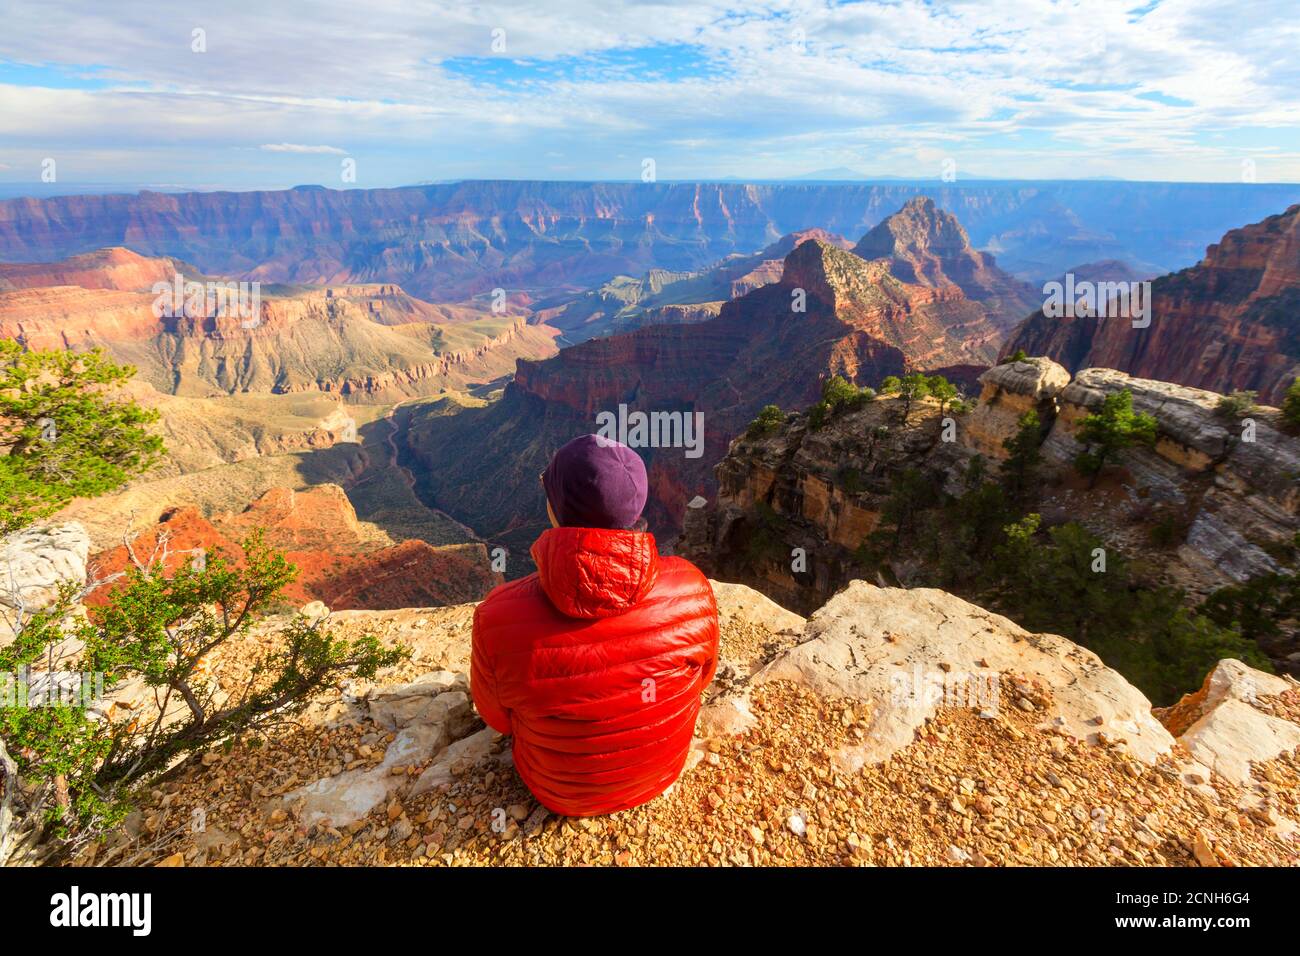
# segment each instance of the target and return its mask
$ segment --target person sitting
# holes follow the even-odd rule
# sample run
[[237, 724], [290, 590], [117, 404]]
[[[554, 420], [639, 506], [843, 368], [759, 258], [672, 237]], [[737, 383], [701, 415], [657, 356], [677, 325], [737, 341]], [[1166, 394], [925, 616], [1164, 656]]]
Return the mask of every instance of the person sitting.
[[641, 458], [627, 446], [593, 434], [574, 439], [557, 451], [542, 477], [551, 525], [530, 548], [537, 572], [497, 586], [476, 609], [473, 622], [471, 692], [479, 713], [491, 728], [513, 737], [513, 760], [520, 777], [543, 806], [561, 816], [593, 816], [635, 807], [664, 792], [680, 775], [689, 751], [703, 692], [717, 668], [719, 633], [716, 599], [706, 576], [682, 557], [661, 557], [641, 515], [647, 499], [647, 473]]

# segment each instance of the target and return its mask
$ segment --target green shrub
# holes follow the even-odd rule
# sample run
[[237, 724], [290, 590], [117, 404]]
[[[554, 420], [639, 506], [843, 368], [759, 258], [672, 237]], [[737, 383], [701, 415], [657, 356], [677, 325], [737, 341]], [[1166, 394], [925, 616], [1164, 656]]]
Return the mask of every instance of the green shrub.
[[833, 375], [823, 383], [820, 401], [811, 407], [809, 415], [809, 425], [812, 430], [818, 430], [831, 420], [834, 416], [842, 411], [857, 410], [875, 398], [875, 391], [867, 387], [859, 388], [838, 375]]
[[1090, 488], [1104, 468], [1117, 452], [1135, 445], [1151, 445], [1155, 443], [1157, 423], [1153, 416], [1143, 413], [1134, 413], [1132, 406], [1132, 393], [1127, 389], [1106, 396], [1099, 411], [1081, 418], [1076, 434], [1077, 439], [1087, 447], [1076, 457], [1075, 466], [1080, 473], [1090, 477]]
[[1300, 378], [1297, 378], [1288, 389], [1284, 397], [1281, 410], [1284, 422], [1293, 430], [1300, 430]]
[[746, 431], [746, 436], [751, 439], [755, 439], [767, 436], [774, 433], [784, 421], [785, 417], [780, 408], [774, 404], [770, 404], [763, 407], [756, 418], [748, 427]]
[[152, 465], [162, 453], [162, 440], [148, 430], [159, 414], [113, 396], [115, 391], [135, 374], [132, 367], [114, 363], [98, 350], [85, 353], [66, 351], [29, 351], [12, 339], [0, 340], [0, 464], [0, 534], [6, 534], [53, 513], [76, 497], [90, 497], [111, 491]]
[[1255, 408], [1257, 393], [1253, 391], [1234, 391], [1229, 394], [1221, 396], [1215, 406], [1214, 413], [1220, 417], [1234, 419], [1241, 418], [1251, 413]]
[[[0, 699], [0, 734], [21, 780], [17, 810], [26, 831], [34, 823], [40, 857], [58, 856], [118, 825], [130, 807], [132, 789], [187, 754], [259, 728], [302, 707], [314, 692], [346, 675], [369, 676], [403, 657], [405, 649], [383, 649], [374, 637], [348, 641], [335, 637], [323, 622], [296, 618], [271, 636], [273, 649], [254, 664], [248, 685], [226, 697], [200, 677], [202, 661], [248, 631], [279, 603], [282, 588], [296, 577], [296, 569], [255, 534], [243, 543], [244, 558], [239, 568], [220, 555], [165, 571], [165, 547], [156, 562], [131, 567], [103, 604], [76, 616], [86, 586], [65, 584], [53, 605], [34, 613], [21, 610], [8, 616], [15, 637], [0, 650], [0, 676], [75, 668], [86, 676], [87, 692], [49, 700], [32, 700], [24, 680], [9, 680]], [[112, 393], [134, 373], [97, 353], [31, 352], [8, 340], [0, 342], [0, 411], [5, 455], [0, 456], [0, 531], [11, 532], [53, 512], [74, 497], [106, 493], [148, 467], [162, 452], [162, 442], [147, 429], [158, 415]], [[95, 694], [134, 679], [153, 691], [162, 708], [150, 716], [146, 708], [114, 720], [91, 717]], [[69, 661], [66, 647], [85, 647]]]
[[273, 648], [254, 663], [250, 682], [230, 697], [218, 693], [216, 685], [201, 678], [201, 662], [233, 641], [247, 635], [298, 572], [282, 555], [265, 546], [257, 532], [242, 543], [245, 565], [238, 568], [218, 553], [196, 567], [187, 562], [170, 575], [159, 565], [131, 568], [103, 607], [90, 608], [87, 618], [69, 623], [67, 613], [77, 595], [68, 592], [58, 605], [32, 618], [14, 643], [0, 651], [0, 672], [12, 673], [42, 660], [69, 637], [85, 642], [81, 670], [101, 675], [105, 690], [137, 678], [157, 696], [159, 713], [180, 710], [166, 721], [133, 717], [109, 722], [89, 718], [82, 700], [78, 706], [7, 706], [0, 709], [0, 726], [21, 775], [44, 791], [39, 800], [51, 837], [85, 840], [116, 824], [129, 805], [130, 786], [167, 768], [179, 757], [257, 728], [305, 706], [311, 695], [345, 676], [373, 677], [377, 670], [403, 659], [405, 648], [384, 649], [373, 636], [347, 641], [335, 637], [323, 622], [296, 617], [274, 635]]

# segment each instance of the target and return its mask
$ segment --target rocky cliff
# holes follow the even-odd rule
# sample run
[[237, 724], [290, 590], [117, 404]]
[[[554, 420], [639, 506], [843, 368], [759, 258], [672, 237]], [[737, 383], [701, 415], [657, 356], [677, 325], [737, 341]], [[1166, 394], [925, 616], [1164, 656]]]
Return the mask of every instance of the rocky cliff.
[[[719, 675], [707, 691], [688, 768], [666, 794], [639, 808], [603, 818], [557, 819], [534, 801], [513, 770], [509, 740], [482, 726], [466, 693], [472, 606], [335, 613], [330, 624], [348, 636], [367, 634], [412, 648], [412, 658], [365, 681], [322, 692], [297, 724], [282, 724], [257, 741], [241, 740], [194, 757], [141, 796], [145, 803], [109, 843], [93, 845], [77, 862], [105, 865], [913, 865], [1224, 865], [1295, 864], [1300, 813], [1300, 688], [1225, 660], [1195, 695], [1158, 719], [1143, 696], [1089, 652], [1058, 637], [1032, 633], [941, 591], [886, 589], [855, 582], [806, 621], [743, 586], [715, 584], [722, 624]], [[270, 639], [268, 627], [210, 664], [216, 680], [234, 687]], [[186, 825], [195, 805], [207, 808], [203, 832]]]
[[159, 315], [153, 282], [172, 283], [178, 271], [190, 281], [208, 281], [169, 259], [146, 259], [116, 248], [55, 263], [0, 267], [15, 280], [8, 291], [0, 291], [0, 335], [36, 349], [84, 349], [100, 346], [116, 359], [137, 366], [140, 377], [161, 392], [198, 397], [224, 393], [288, 393], [323, 390], [368, 403], [387, 403], [489, 381], [508, 374], [517, 358], [553, 355], [555, 332], [513, 308], [502, 314], [467, 305], [438, 305], [416, 299], [394, 285], [349, 285], [317, 289], [261, 289], [255, 317], [239, 316], [213, 302], [211, 308]]
[[1005, 344], [1004, 355], [1020, 350], [1053, 358], [1072, 371], [1088, 367], [1114, 368], [1136, 376], [1216, 391], [1254, 390], [1263, 401], [1277, 404], [1300, 372], [1300, 340], [1295, 317], [1300, 307], [1300, 209], [1300, 204], [1249, 226], [1231, 230], [1208, 249], [1198, 265], [1155, 279], [1151, 287], [1150, 327], [1138, 328], [1125, 318], [1031, 316]]
[[909, 284], [891, 275], [889, 260], [867, 260], [814, 238], [796, 245], [784, 261], [782, 279], [724, 304], [717, 319], [684, 325], [658, 325], [569, 347], [547, 361], [521, 361], [500, 403], [450, 416], [435, 408], [415, 411], [408, 441], [420, 465], [418, 479], [432, 501], [487, 536], [523, 553], [545, 520], [535, 482], [553, 450], [574, 436], [598, 429], [597, 414], [625, 411], [702, 417], [702, 441], [698, 448], [643, 446], [652, 488], [646, 515], [656, 531], [676, 529], [686, 501], [711, 488], [711, 466], [725, 454], [727, 445], [767, 403], [796, 408], [817, 399], [823, 378], [836, 373], [866, 386], [904, 370], [988, 361], [992, 331], [983, 307], [967, 299], [956, 285], [933, 287]]
[[[978, 455], [995, 464], [1008, 455], [1002, 443], [1015, 433], [1022, 413], [1034, 408], [1048, 430], [1043, 446], [1045, 483], [1027, 509], [1041, 513], [1048, 525], [1076, 520], [1121, 550], [1148, 557], [1143, 563], [1152, 579], [1199, 595], [1283, 567], [1300, 527], [1300, 439], [1280, 429], [1278, 410], [1261, 406], [1247, 422], [1223, 417], [1214, 411], [1220, 395], [1101, 369], [1084, 370], [1074, 377], [1052, 361], [1041, 358], [995, 366], [982, 376], [982, 391], [975, 409], [954, 419], [946, 442], [943, 417], [934, 401], [926, 401], [900, 426], [898, 400], [884, 398], [836, 417], [822, 429], [810, 429], [807, 414], [792, 415], [772, 435], [737, 438], [717, 468], [718, 495], [714, 502], [701, 497], [686, 510], [680, 550], [722, 578], [750, 583], [792, 608], [810, 610], [862, 572], [860, 546], [881, 521], [893, 480], [906, 469], [916, 469], [955, 494], [971, 459]], [[1080, 419], [1112, 393], [1129, 390], [1136, 411], [1154, 415], [1159, 429], [1155, 446], [1127, 448], [1095, 488], [1079, 478], [1071, 464], [1082, 447], [1074, 436]], [[1296, 647], [1270, 649], [1280, 664], [1294, 668]], [[803, 562], [792, 562], [793, 549], [801, 549]], [[906, 580], [908, 567], [894, 568]]]
[[991, 323], [999, 333], [1004, 333], [1018, 325], [1027, 315], [1041, 304], [1041, 298], [1032, 286], [1014, 278], [998, 268], [992, 255], [973, 249], [966, 231], [955, 215], [938, 207], [930, 197], [918, 197], [905, 203], [900, 211], [888, 217], [862, 237], [852, 251], [862, 259], [889, 259], [891, 272], [902, 281], [934, 287], [955, 285], [970, 299], [985, 306]]
[[641, 275], [653, 268], [682, 272], [702, 269], [732, 253], [750, 254], [788, 233], [816, 226], [840, 235], [860, 236], [915, 195], [927, 195], [969, 228], [975, 245], [994, 252], [1011, 272], [1029, 280], [1054, 275], [1081, 261], [1116, 257], [1157, 273], [1182, 267], [1229, 228], [1300, 200], [1300, 187], [1283, 184], [1169, 184], [1091, 182], [809, 185], [793, 184], [495, 182], [454, 183], [402, 188], [328, 190], [317, 186], [266, 192], [74, 196], [0, 201], [0, 261], [47, 261], [110, 246], [128, 246], [141, 254], [175, 256], [211, 273], [274, 282], [320, 284], [366, 282], [396, 283], [423, 297], [449, 302], [496, 288], [534, 292], [586, 290], [619, 275]]

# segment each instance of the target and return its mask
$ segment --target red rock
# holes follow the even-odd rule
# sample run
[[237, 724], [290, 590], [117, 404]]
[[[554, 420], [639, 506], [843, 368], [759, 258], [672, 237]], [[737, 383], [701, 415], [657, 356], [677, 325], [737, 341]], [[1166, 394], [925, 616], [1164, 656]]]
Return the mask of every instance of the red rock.
[[969, 299], [984, 303], [997, 337], [1017, 325], [1042, 302], [1033, 287], [1009, 275], [998, 268], [992, 255], [973, 249], [966, 231], [955, 216], [939, 207], [929, 197], [916, 197], [867, 233], [853, 249], [855, 254], [865, 259], [888, 258], [892, 273], [903, 281], [937, 288], [956, 284]]
[[[337, 610], [436, 606], [480, 600], [502, 577], [490, 570], [487, 552], [481, 543], [438, 547], [414, 539], [391, 545], [386, 537], [360, 524], [346, 495], [336, 485], [323, 485], [302, 492], [273, 488], [238, 515], [215, 515], [210, 521], [193, 508], [174, 509], [164, 514], [158, 525], [137, 538], [133, 545], [138, 559], [149, 561], [165, 532], [168, 556], [164, 566], [172, 572], [201, 552], [210, 558], [221, 551], [237, 566], [245, 559], [240, 543], [255, 529], [262, 529], [267, 544], [286, 553], [287, 559], [299, 568], [299, 577], [284, 589], [285, 598], [299, 606], [316, 599]], [[129, 568], [130, 558], [125, 545], [95, 555], [90, 561], [91, 573], [101, 579]], [[89, 605], [103, 604], [118, 582], [109, 581], [86, 598]]]
[[[597, 413], [615, 413], [623, 403], [632, 411], [703, 413], [704, 441], [697, 458], [680, 447], [642, 449], [648, 465], [650, 497], [645, 514], [656, 531], [676, 530], [688, 500], [713, 488], [712, 466], [725, 456], [728, 445], [767, 403], [793, 410], [816, 401], [824, 378], [837, 373], [860, 385], [877, 386], [882, 378], [912, 369], [985, 364], [993, 357], [996, 334], [983, 305], [970, 301], [953, 282], [930, 287], [903, 282], [891, 273], [892, 259], [866, 260], [817, 238], [796, 244], [785, 260], [782, 279], [724, 304], [717, 319], [693, 324], [652, 326], [575, 345], [544, 361], [521, 360], [501, 402], [447, 418], [413, 413], [408, 442], [425, 467], [423, 478], [439, 505], [485, 534], [525, 550], [545, 520], [535, 482], [553, 450], [576, 435], [597, 430]], [[793, 308], [802, 296], [804, 312]]]
[[1219, 243], [1209, 246], [1203, 261], [1191, 268], [1155, 279], [1152, 284], [1151, 321], [1149, 328], [1134, 328], [1130, 319], [1050, 318], [1040, 312], [1030, 317], [1004, 345], [1004, 355], [1022, 348], [1027, 354], [1049, 356], [1072, 372], [1091, 367], [1116, 369], [1135, 376], [1221, 392], [1255, 390], [1263, 404], [1279, 404], [1300, 363], [1300, 341], [1294, 333], [1295, 314], [1300, 310], [1300, 208], [1297, 204], [1281, 214], [1227, 233]]

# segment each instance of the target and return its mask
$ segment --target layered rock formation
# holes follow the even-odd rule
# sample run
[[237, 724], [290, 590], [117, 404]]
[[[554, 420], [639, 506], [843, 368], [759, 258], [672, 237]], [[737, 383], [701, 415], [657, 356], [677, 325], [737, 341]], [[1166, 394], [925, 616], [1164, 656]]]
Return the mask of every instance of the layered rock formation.
[[[336, 609], [368, 608], [374, 609], [451, 604], [480, 598], [502, 578], [491, 570], [486, 549], [480, 544], [434, 546], [419, 540], [395, 541], [375, 525], [360, 521], [342, 488], [327, 483], [302, 492], [273, 488], [241, 512], [214, 515], [210, 520], [191, 507], [167, 511], [156, 526], [137, 536], [131, 546], [137, 559], [147, 562], [156, 553], [167, 570], [221, 553], [236, 563], [244, 559], [240, 543], [256, 530], [262, 531], [266, 544], [280, 551], [300, 570], [297, 580], [285, 588], [286, 598], [301, 603], [317, 599]], [[105, 602], [114, 585], [111, 578], [130, 567], [133, 559], [126, 543], [96, 554], [89, 563], [93, 578], [106, 581], [86, 598], [92, 604]]]
[[365, 282], [396, 283], [425, 298], [452, 302], [496, 288], [541, 292], [586, 290], [619, 275], [641, 275], [655, 267], [677, 272], [699, 270], [732, 253], [750, 253], [793, 231], [818, 226], [840, 235], [859, 236], [917, 194], [929, 196], [964, 222], [978, 247], [993, 251], [1015, 275], [1040, 281], [1082, 261], [1117, 257], [1154, 273], [1180, 268], [1228, 228], [1300, 200], [1300, 187], [1284, 184], [1169, 184], [1097, 182], [807, 185], [787, 184], [497, 182], [454, 183], [392, 189], [327, 190], [316, 186], [270, 192], [74, 196], [0, 201], [0, 261], [47, 261], [108, 246], [127, 245], [143, 254], [176, 256], [210, 273], [274, 282], [319, 284]]
[[100, 346], [116, 359], [137, 366], [141, 378], [162, 392], [199, 397], [223, 393], [290, 393], [314, 390], [340, 394], [360, 402], [391, 402], [492, 380], [509, 373], [516, 359], [554, 354], [554, 330], [531, 322], [515, 308], [501, 314], [469, 305], [441, 306], [415, 299], [393, 285], [348, 285], [323, 289], [260, 289], [255, 318], [238, 315], [215, 300], [198, 312], [188, 308], [159, 309], [153, 283], [162, 281], [170, 288], [178, 272], [189, 281], [208, 281], [170, 259], [146, 259], [117, 248], [56, 263], [4, 267], [17, 280], [9, 291], [0, 291], [0, 335], [35, 349], [84, 349]]
[[988, 360], [993, 332], [982, 306], [965, 298], [958, 286], [929, 287], [904, 283], [890, 273], [890, 260], [866, 260], [814, 238], [797, 245], [785, 258], [782, 279], [724, 304], [718, 319], [695, 324], [655, 326], [574, 346], [545, 362], [521, 361], [500, 403], [448, 417], [437, 410], [415, 411], [408, 441], [422, 467], [417, 478], [430, 500], [486, 535], [523, 553], [545, 520], [535, 481], [554, 449], [576, 435], [597, 430], [599, 413], [638, 412], [675, 415], [684, 423], [702, 415], [703, 436], [698, 447], [642, 447], [650, 473], [651, 496], [646, 515], [655, 530], [675, 529], [686, 501], [711, 487], [711, 465], [724, 455], [728, 444], [767, 403], [796, 408], [816, 400], [823, 380], [834, 373], [866, 386], [909, 368], [929, 368]]
[[[883, 589], [856, 582], [806, 621], [739, 585], [715, 585], [722, 623], [719, 674], [706, 693], [695, 745], [683, 776], [664, 795], [639, 808], [605, 818], [553, 818], [525, 789], [513, 769], [509, 742], [478, 722], [465, 691], [473, 607], [337, 613], [329, 623], [344, 637], [368, 634], [412, 648], [412, 658], [365, 681], [323, 691], [295, 725], [275, 727], [255, 746], [244, 739], [195, 757], [151, 790], [132, 830], [88, 851], [79, 862], [117, 865], [559, 865], [1294, 865], [1298, 856], [1300, 689], [1293, 683], [1221, 663], [1237, 687], [1259, 680], [1249, 700], [1221, 695], [1179, 705], [1200, 714], [1191, 727], [1163, 726], [1141, 694], [1087, 651], [1052, 635], [1033, 634], [941, 591]], [[217, 679], [241, 673], [240, 646], [212, 663]], [[182, 824], [195, 804], [209, 808], [203, 833]], [[1250, 736], [1276, 721], [1285, 746]], [[1231, 716], [1235, 730], [1208, 734], [1203, 727]]]
[[638, 279], [622, 275], [557, 307], [538, 302], [538, 319], [563, 331], [566, 345], [599, 336], [627, 332], [646, 325], [707, 320], [717, 315], [723, 303], [781, 279], [785, 257], [798, 245], [813, 238], [848, 250], [852, 244], [822, 229], [809, 229], [787, 235], [754, 255], [734, 254], [705, 270], [678, 274], [655, 268]]
[[1294, 316], [1300, 308], [1300, 209], [1299, 205], [1254, 224], [1230, 231], [1208, 249], [1198, 265], [1158, 278], [1151, 284], [1150, 327], [1136, 328], [1128, 318], [1050, 317], [1041, 312], [1029, 318], [1004, 346], [1004, 355], [1020, 350], [1032, 355], [1047, 355], [1072, 371], [1088, 367], [1114, 368], [1136, 376], [1216, 391], [1254, 390], [1263, 401], [1276, 405], [1300, 372], [1300, 340]]
[[6, 290], [61, 286], [120, 291], [147, 291], [159, 282], [171, 284], [176, 273], [197, 276], [197, 270], [171, 258], [142, 256], [124, 247], [119, 246], [97, 250], [55, 262], [0, 263], [0, 290]]
[[956, 285], [969, 298], [986, 306], [991, 323], [999, 333], [1005, 333], [1019, 324], [1042, 300], [1033, 287], [1012, 277], [997, 267], [993, 256], [973, 249], [966, 231], [956, 217], [938, 207], [930, 197], [918, 197], [907, 202], [900, 211], [888, 217], [865, 235], [852, 250], [863, 259], [888, 259], [892, 273], [902, 281], [934, 287]]
[[[1028, 510], [1039, 511], [1049, 524], [1075, 520], [1130, 554], [1159, 552], [1159, 561], [1146, 562], [1154, 579], [1186, 588], [1197, 595], [1280, 568], [1300, 527], [1300, 439], [1280, 430], [1277, 409], [1257, 408], [1248, 423], [1218, 416], [1216, 394], [1098, 369], [1083, 370], [1073, 379], [1052, 361], [1040, 358], [998, 366], [986, 372], [977, 408], [957, 419], [953, 442], [945, 442], [942, 418], [934, 402], [923, 403], [901, 427], [896, 400], [880, 400], [838, 416], [820, 430], [809, 430], [807, 415], [792, 415], [773, 435], [737, 439], [717, 468], [718, 498], [687, 509], [681, 551], [719, 576], [751, 583], [790, 607], [810, 610], [861, 572], [855, 551], [879, 524], [893, 477], [909, 467], [930, 475], [954, 493], [969, 462], [977, 454], [995, 463], [1007, 456], [1001, 442], [1015, 433], [1020, 415], [1033, 407], [1049, 431], [1042, 447], [1047, 469], [1045, 486]], [[1156, 445], [1124, 450], [1094, 489], [1076, 475], [1072, 463], [1082, 447], [1074, 436], [1080, 418], [1098, 408], [1106, 395], [1129, 390], [1135, 410], [1155, 416], [1159, 428]], [[1282, 666], [1293, 667], [1293, 647], [1268, 649]], [[797, 567], [790, 556], [797, 547], [806, 559]], [[1158, 526], [1169, 540], [1151, 543]]]

